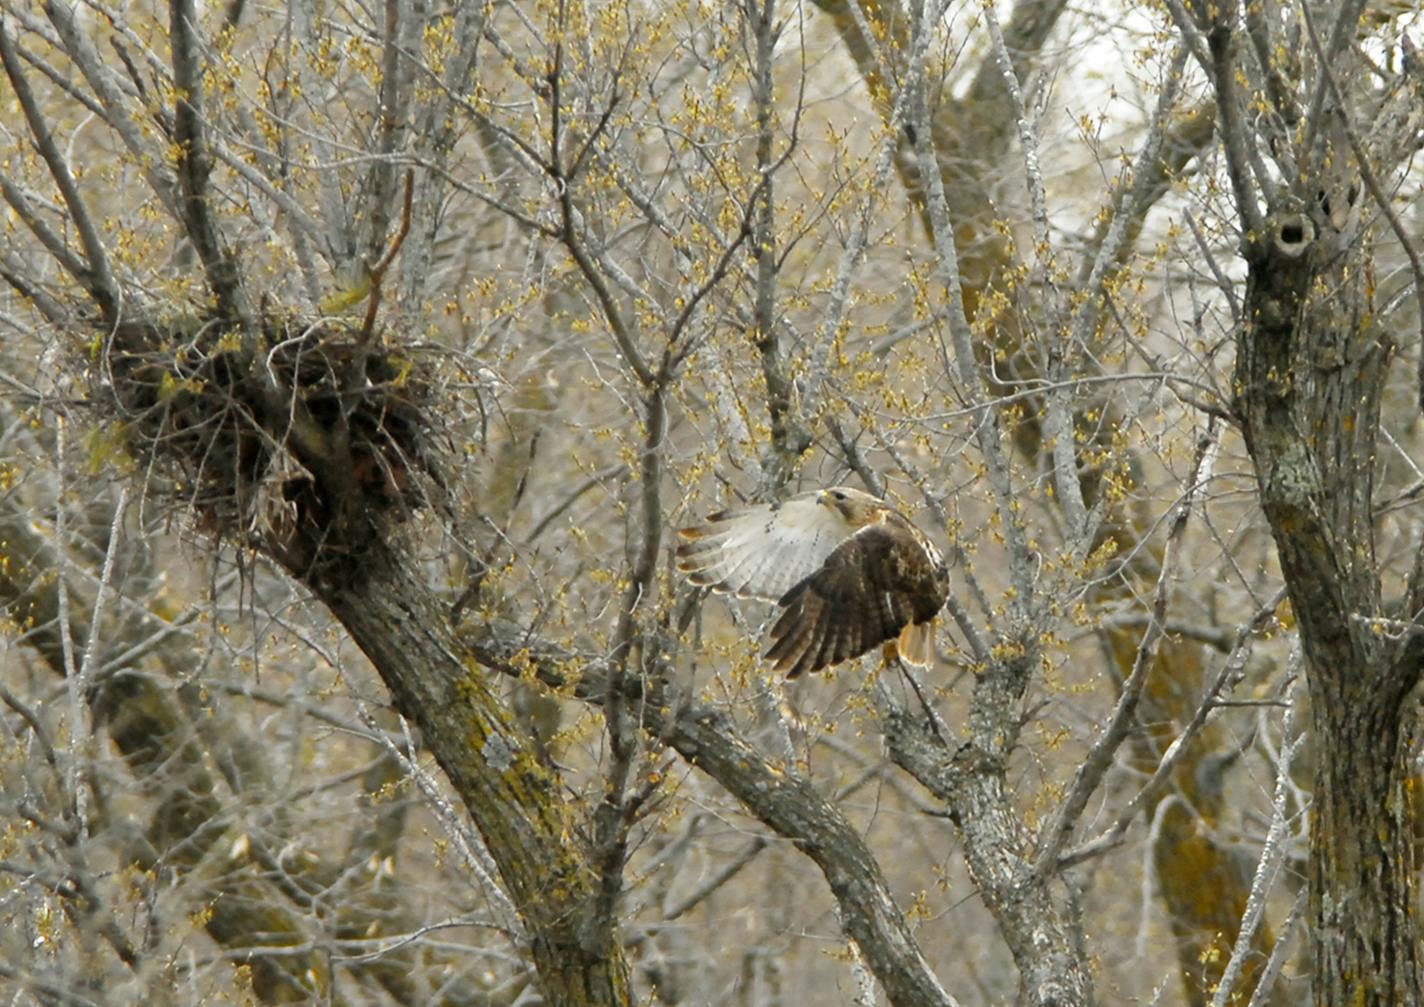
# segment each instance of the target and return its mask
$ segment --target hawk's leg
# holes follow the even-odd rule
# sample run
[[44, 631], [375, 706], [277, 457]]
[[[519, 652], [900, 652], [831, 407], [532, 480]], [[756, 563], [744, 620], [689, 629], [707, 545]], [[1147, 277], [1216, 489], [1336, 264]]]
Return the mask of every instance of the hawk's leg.
[[896, 645], [896, 641], [892, 639], [885, 644], [882, 651], [884, 662], [887, 667], [893, 662], [902, 673], [917, 697], [935, 736], [943, 743], [947, 744], [947, 739], [939, 717], [928, 702], [921, 686], [910, 667], [901, 659]]

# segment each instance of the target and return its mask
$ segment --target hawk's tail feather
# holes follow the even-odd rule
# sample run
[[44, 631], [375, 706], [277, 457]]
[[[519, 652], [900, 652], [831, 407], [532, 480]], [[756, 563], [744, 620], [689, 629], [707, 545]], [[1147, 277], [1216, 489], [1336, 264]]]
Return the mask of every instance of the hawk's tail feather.
[[935, 619], [924, 622], [907, 624], [900, 632], [897, 643], [898, 651], [901, 660], [919, 670], [927, 670], [933, 666], [935, 657], [935, 640], [934, 635]]

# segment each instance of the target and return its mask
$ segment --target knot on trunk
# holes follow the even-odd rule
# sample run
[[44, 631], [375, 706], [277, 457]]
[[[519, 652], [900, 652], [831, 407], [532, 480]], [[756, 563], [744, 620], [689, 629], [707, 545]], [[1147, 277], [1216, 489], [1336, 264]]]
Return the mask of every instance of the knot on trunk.
[[1270, 240], [1277, 253], [1288, 258], [1297, 258], [1305, 254], [1314, 242], [1316, 237], [1316, 227], [1309, 217], [1301, 213], [1283, 213], [1272, 216], [1268, 222]]

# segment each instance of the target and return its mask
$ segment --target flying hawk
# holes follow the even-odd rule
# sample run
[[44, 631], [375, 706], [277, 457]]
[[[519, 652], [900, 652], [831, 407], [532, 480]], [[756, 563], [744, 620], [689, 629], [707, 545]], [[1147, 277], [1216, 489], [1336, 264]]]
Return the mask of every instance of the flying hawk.
[[710, 515], [703, 525], [681, 529], [676, 563], [692, 582], [735, 594], [776, 601], [783, 611], [770, 631], [771, 645], [764, 657], [790, 679], [858, 656], [887, 641], [895, 641], [900, 659], [922, 669], [933, 664], [935, 619], [948, 594], [948, 569], [940, 553], [915, 525], [881, 500], [852, 488], [836, 487], [798, 495], [782, 502], [729, 509]]

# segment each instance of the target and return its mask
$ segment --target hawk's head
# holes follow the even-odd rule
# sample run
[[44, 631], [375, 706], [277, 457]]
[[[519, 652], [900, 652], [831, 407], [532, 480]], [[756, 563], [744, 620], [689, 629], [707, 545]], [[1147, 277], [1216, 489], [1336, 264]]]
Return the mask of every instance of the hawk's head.
[[858, 529], [867, 525], [882, 521], [888, 509], [884, 502], [864, 492], [847, 487], [833, 487], [819, 491], [816, 498], [818, 504], [834, 508], [842, 517], [851, 529]]

